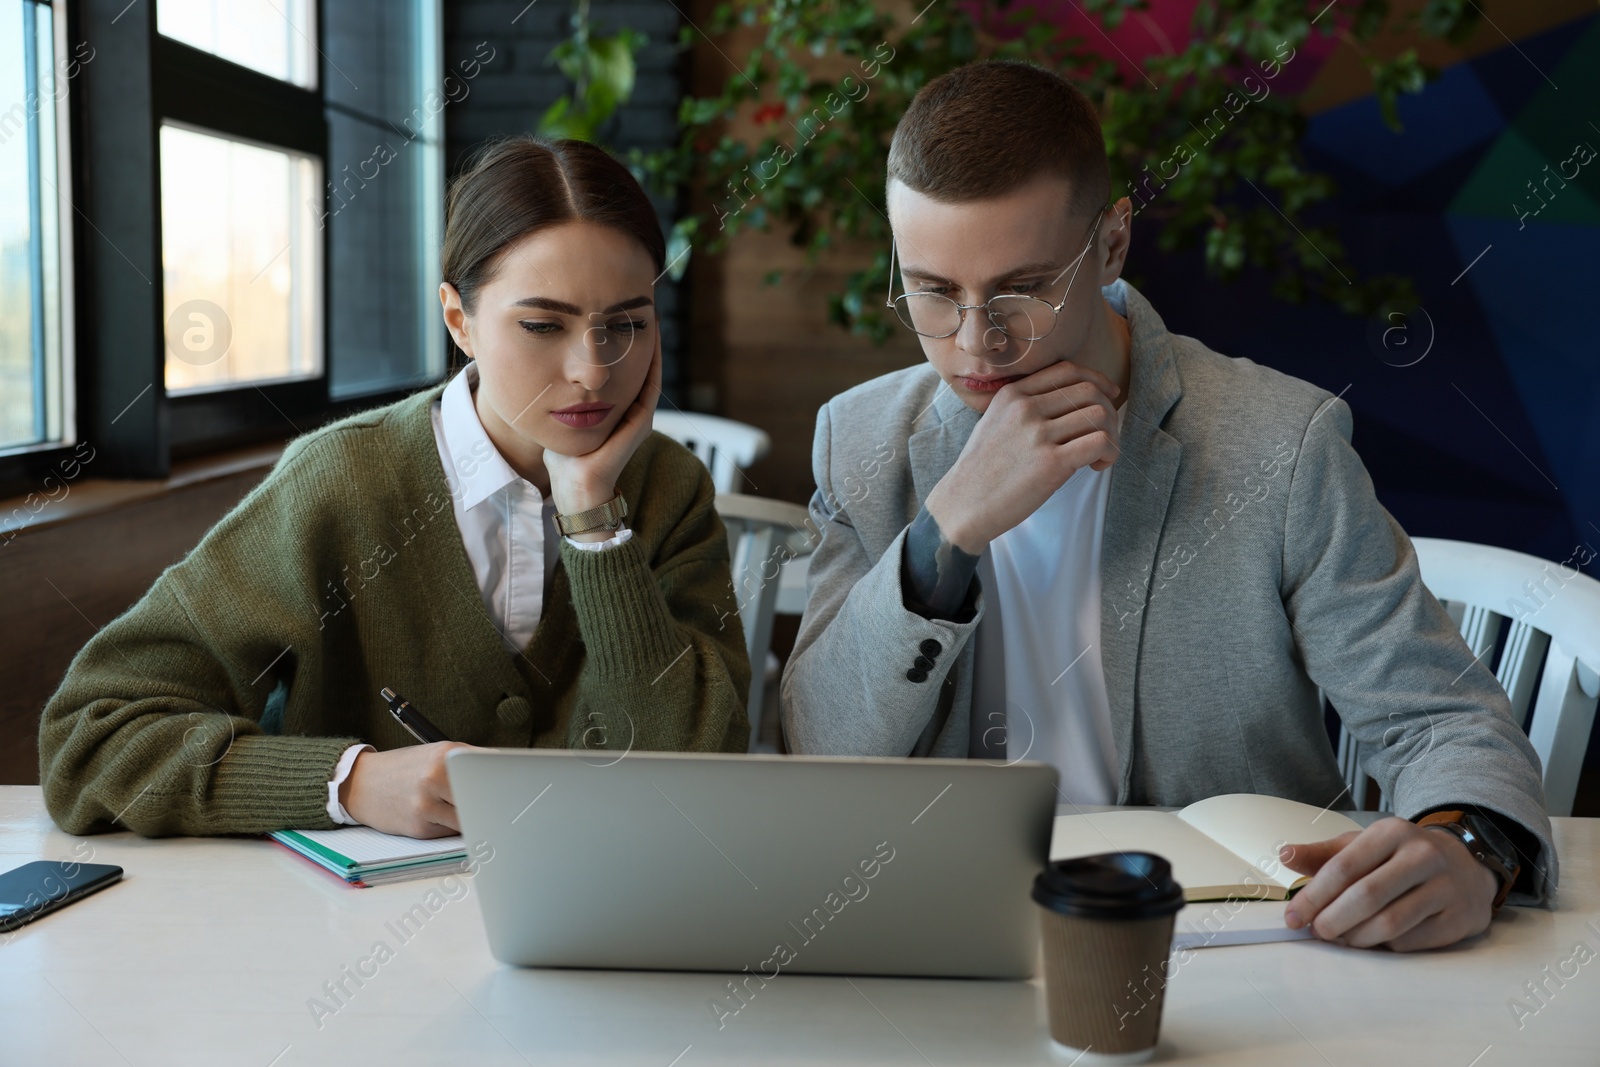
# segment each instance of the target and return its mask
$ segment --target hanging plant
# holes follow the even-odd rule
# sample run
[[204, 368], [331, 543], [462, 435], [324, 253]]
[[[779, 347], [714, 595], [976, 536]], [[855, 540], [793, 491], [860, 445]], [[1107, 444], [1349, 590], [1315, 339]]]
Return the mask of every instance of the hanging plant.
[[545, 136], [597, 142], [602, 128], [620, 106], [632, 96], [636, 77], [636, 53], [647, 41], [646, 35], [624, 27], [615, 34], [596, 36], [592, 33], [589, 0], [579, 0], [570, 18], [571, 35], [556, 46], [546, 58], [547, 65], [554, 65], [574, 83], [572, 92], [556, 100], [545, 112], [538, 125], [538, 131]]

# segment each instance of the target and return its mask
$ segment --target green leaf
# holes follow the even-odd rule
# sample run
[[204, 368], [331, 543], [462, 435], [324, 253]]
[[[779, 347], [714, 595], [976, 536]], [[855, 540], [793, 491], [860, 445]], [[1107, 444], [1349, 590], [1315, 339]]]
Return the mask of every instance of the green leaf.
[[605, 106], [608, 115], [629, 98], [633, 92], [636, 76], [635, 53], [645, 42], [645, 38], [634, 31], [626, 29], [610, 37], [596, 39], [591, 42], [589, 61], [590, 80], [588, 90], [599, 106]]
[[674, 283], [681, 281], [687, 268], [691, 254], [692, 238], [698, 228], [699, 218], [690, 216], [676, 221], [668, 234], [666, 246], [666, 271]]
[[680, 108], [681, 120], [687, 124], [699, 126], [712, 123], [724, 115], [725, 109], [720, 99], [705, 99], [685, 98]]
[[562, 97], [553, 102], [540, 119], [537, 128], [542, 135], [552, 138], [563, 139], [593, 140], [594, 128], [586, 115], [573, 112], [570, 98]]

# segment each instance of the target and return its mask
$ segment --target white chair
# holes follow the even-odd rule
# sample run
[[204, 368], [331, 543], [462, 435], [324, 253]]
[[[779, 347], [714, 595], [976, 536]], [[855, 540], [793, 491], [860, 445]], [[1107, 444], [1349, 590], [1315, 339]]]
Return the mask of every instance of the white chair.
[[776, 607], [776, 614], [802, 616], [807, 606], [810, 556], [808, 554], [789, 561], [783, 566], [780, 578]]
[[[1535, 701], [1527, 731], [1543, 767], [1547, 810], [1553, 817], [1570, 815], [1600, 695], [1600, 581], [1578, 572], [1576, 567], [1501, 548], [1451, 540], [1414, 538], [1423, 583], [1445, 606], [1475, 657], [1487, 657], [1495, 648], [1503, 623], [1510, 619], [1510, 628], [1498, 664], [1492, 665], [1519, 722], [1525, 722], [1530, 701]], [[1341, 729], [1337, 758], [1358, 808], [1367, 792], [1367, 776], [1362, 768], [1363, 746]], [[1392, 811], [1392, 800], [1384, 795], [1380, 810]]]
[[755, 427], [717, 416], [657, 410], [652, 417], [653, 428], [683, 445], [705, 464], [711, 473], [715, 490], [719, 493], [737, 492], [741, 472], [766, 455], [770, 448], [770, 438], [765, 432]]
[[[712, 474], [714, 487], [717, 493], [735, 493], [744, 487], [739, 484], [742, 471], [767, 454], [770, 448], [770, 437], [758, 428], [715, 416], [656, 410], [652, 427], [682, 444], [705, 463]], [[775, 612], [786, 615], [802, 615], [806, 606], [808, 571], [808, 555], [800, 555], [783, 565]]]
[[729, 535], [732, 579], [752, 672], [747, 712], [750, 724], [749, 752], [774, 750], [759, 743], [765, 692], [777, 679], [779, 664], [770, 647], [783, 567], [787, 561], [806, 556], [816, 547], [817, 539], [805, 508], [792, 503], [733, 493], [718, 493], [716, 507]]

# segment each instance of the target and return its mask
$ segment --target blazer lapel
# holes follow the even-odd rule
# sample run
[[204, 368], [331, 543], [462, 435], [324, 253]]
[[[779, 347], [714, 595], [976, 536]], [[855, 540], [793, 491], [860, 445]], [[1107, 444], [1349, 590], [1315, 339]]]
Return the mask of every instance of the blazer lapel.
[[[947, 385], [940, 381], [934, 399], [913, 424], [922, 423], [923, 428], [912, 433], [908, 440], [908, 461], [911, 469], [918, 510], [934, 487], [952, 467], [977, 423], [979, 415], [960, 400]], [[914, 513], [905, 517], [907, 522], [916, 517]]]
[[1113, 464], [1104, 524], [1101, 565], [1102, 597], [1101, 654], [1121, 772], [1117, 803], [1128, 803], [1132, 778], [1135, 681], [1142, 640], [1144, 612], [1149, 600], [1158, 546], [1182, 454], [1182, 446], [1160, 426], [1182, 393], [1164, 325], [1149, 303], [1124, 280], [1125, 305], [1131, 333], [1131, 373], [1117, 461]]

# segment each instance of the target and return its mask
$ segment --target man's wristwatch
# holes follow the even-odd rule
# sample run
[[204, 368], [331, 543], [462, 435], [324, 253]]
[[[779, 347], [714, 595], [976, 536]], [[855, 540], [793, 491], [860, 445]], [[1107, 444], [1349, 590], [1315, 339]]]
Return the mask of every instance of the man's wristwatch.
[[572, 515], [557, 514], [556, 520], [561, 533], [568, 536], [599, 530], [614, 532], [621, 528], [628, 513], [627, 503], [618, 492], [612, 499], [604, 504]]
[[1479, 813], [1460, 810], [1447, 810], [1430, 813], [1416, 820], [1417, 825], [1424, 827], [1438, 827], [1459, 837], [1474, 857], [1492, 871], [1501, 882], [1492, 904], [1493, 913], [1499, 911], [1521, 871], [1515, 847], [1494, 822]]

